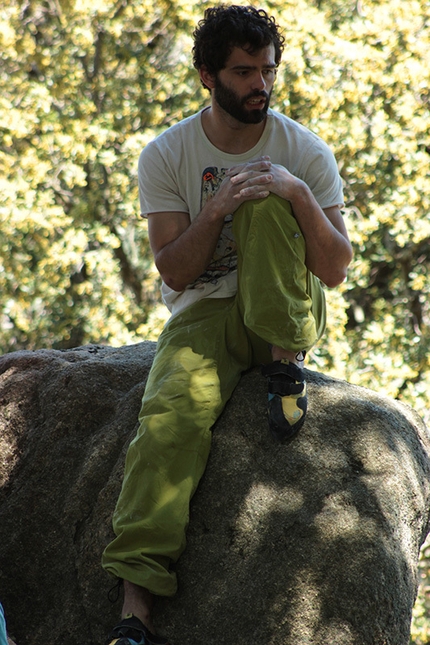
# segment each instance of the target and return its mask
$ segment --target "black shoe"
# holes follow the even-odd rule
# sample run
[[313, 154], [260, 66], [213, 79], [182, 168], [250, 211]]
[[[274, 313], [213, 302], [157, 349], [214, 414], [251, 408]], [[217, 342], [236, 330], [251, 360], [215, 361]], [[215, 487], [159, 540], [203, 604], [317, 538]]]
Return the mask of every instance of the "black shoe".
[[286, 359], [262, 366], [262, 374], [268, 378], [268, 415], [269, 427], [273, 436], [280, 441], [285, 441], [293, 437], [303, 425], [307, 409], [306, 385], [303, 370]]
[[125, 617], [113, 630], [104, 645], [171, 645], [168, 639], [151, 633], [147, 627], [136, 617], [131, 614]]

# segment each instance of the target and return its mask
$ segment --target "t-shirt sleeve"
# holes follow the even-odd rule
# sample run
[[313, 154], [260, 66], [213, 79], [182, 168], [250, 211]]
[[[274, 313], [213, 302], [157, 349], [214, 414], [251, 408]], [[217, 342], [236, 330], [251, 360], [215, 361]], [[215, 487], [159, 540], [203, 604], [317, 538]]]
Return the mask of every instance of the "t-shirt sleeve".
[[165, 212], [189, 212], [186, 202], [180, 194], [176, 178], [173, 173], [169, 165], [167, 156], [164, 156], [157, 145], [153, 142], [146, 146], [140, 155], [138, 163], [138, 181], [141, 216], [146, 217], [148, 213]]
[[300, 176], [308, 185], [321, 208], [328, 208], [332, 206], [344, 206], [344, 201], [342, 181], [340, 177], [336, 160], [330, 148], [321, 139], [311, 145], [311, 149], [303, 157], [300, 172]]

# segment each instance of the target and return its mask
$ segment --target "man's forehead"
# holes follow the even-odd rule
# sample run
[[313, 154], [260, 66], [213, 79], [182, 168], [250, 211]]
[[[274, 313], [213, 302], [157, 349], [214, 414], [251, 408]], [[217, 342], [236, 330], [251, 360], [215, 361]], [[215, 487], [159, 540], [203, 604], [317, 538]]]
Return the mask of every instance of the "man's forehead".
[[275, 49], [273, 44], [268, 45], [268, 46], [251, 53], [245, 48], [234, 46], [226, 62], [226, 67], [233, 68], [242, 67], [246, 68], [263, 66], [272, 67], [276, 67], [275, 58]]

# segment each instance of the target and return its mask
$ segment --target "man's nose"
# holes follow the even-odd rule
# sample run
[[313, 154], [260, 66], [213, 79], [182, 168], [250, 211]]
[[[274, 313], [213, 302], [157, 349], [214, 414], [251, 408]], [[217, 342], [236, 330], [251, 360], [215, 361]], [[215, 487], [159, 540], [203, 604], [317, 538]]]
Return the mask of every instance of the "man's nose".
[[262, 73], [258, 72], [254, 75], [253, 80], [252, 89], [263, 90], [266, 88], [266, 81]]

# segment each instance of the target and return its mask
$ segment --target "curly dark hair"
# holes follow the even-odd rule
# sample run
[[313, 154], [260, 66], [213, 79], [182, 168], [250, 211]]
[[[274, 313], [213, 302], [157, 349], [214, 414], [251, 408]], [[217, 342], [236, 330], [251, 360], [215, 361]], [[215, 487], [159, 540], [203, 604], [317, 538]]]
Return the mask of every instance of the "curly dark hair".
[[197, 71], [204, 66], [210, 74], [215, 75], [225, 67], [228, 58], [234, 47], [244, 48], [248, 53], [253, 54], [273, 43], [275, 49], [275, 61], [278, 66], [281, 59], [285, 39], [281, 34], [274, 18], [269, 16], [264, 10], [249, 6], [225, 5], [220, 5], [205, 9], [204, 17], [198, 24], [194, 32], [193, 63]]

